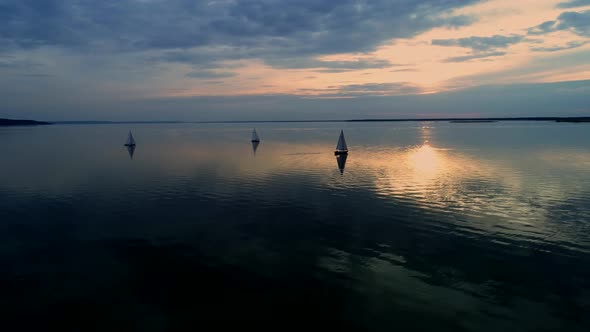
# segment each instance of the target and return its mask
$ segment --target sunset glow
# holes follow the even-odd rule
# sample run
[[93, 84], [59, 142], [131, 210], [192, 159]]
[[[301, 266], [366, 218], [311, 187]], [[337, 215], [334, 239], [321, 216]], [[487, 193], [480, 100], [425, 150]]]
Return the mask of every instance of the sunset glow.
[[[178, 0], [110, 1], [95, 5], [68, 0], [43, 4], [33, 1], [7, 1], [0, 27], [0, 90], [11, 116], [43, 116], [47, 107], [54, 109], [53, 117], [100, 118], [136, 118], [139, 113], [154, 119], [214, 119], [223, 114], [233, 119], [269, 117], [259, 109], [272, 110], [274, 119], [372, 117], [383, 113], [388, 117], [418, 117], [428, 113], [473, 114], [468, 97], [460, 94], [481, 87], [534, 84], [541, 95], [547, 95], [543, 88], [559, 95], [561, 86], [545, 84], [590, 80], [590, 2], [566, 0], [454, 0], [317, 2], [263, 1], [235, 2], [231, 1], [187, 2]], [[584, 115], [588, 110], [574, 104], [560, 109], [542, 110], [557, 114]], [[453, 100], [463, 102], [464, 106], [458, 108], [448, 102], [430, 102], [432, 95], [459, 93]], [[339, 100], [364, 98], [363, 107], [349, 105], [345, 112]], [[489, 117], [506, 110], [508, 105], [482, 111]], [[313, 110], [312, 114], [294, 113], [291, 108]], [[414, 100], [408, 105], [398, 103], [406, 96]], [[159, 111], [162, 104], [166, 105], [167, 113]], [[386, 103], [379, 98], [393, 98]]]
[[[528, 36], [527, 30], [557, 17], [570, 9], [560, 9], [556, 6], [561, 0], [524, 1], [490, 0], [452, 11], [456, 15], [467, 15], [477, 18], [471, 25], [451, 28], [435, 28], [411, 38], [384, 40], [378, 48], [370, 52], [348, 53], [314, 57], [319, 62], [346, 62], [351, 63], [367, 61], [390, 63], [384, 67], [330, 72], [326, 68], [318, 67], [284, 69], [275, 67], [257, 59], [225, 62], [236, 76], [219, 81], [210, 79], [184, 80], [182, 86], [191, 86], [181, 92], [162, 91], [160, 96], [182, 96], [264, 94], [289, 94], [315, 96], [333, 93], [350, 84], [385, 84], [392, 83], [407, 84], [417, 89], [410, 94], [433, 93], [482, 84], [499, 84], [567, 81], [590, 79], [590, 68], [586, 63], [578, 62], [555, 63], [552, 67], [526, 75], [515, 74], [520, 70], [533, 66], [534, 60], [559, 58], [561, 54], [590, 52], [590, 40], [586, 34], [581, 35], [569, 30], [556, 31], [538, 36]], [[435, 41], [476, 37], [489, 38], [506, 37], [515, 37], [515, 42], [505, 45], [490, 45], [483, 50], [461, 46], [438, 46]], [[478, 77], [490, 73], [505, 73], [490, 80], [481, 81]], [[388, 95], [408, 94], [408, 92], [379, 91]], [[457, 81], [462, 81], [463, 85], [455, 86]], [[590, 9], [590, 5], [579, 9]], [[469, 76], [469, 82], [464, 81]]]

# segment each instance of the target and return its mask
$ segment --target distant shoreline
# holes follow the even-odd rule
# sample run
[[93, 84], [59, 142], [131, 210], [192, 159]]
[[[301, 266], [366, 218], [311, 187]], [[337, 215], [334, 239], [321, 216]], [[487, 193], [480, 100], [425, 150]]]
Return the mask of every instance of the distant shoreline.
[[576, 123], [590, 123], [590, 117], [502, 117], [492, 118], [488, 117], [486, 118], [422, 118], [400, 119], [359, 119], [337, 120], [249, 120], [227, 121], [58, 121], [50, 122], [27, 120], [0, 119], [0, 126], [21, 126], [59, 124], [78, 124], [82, 125], [111, 124], [188, 124], [192, 123], [205, 124], [231, 124], [264, 123], [333, 123], [356, 122], [438, 122], [461, 123], [465, 124], [474, 123], [490, 123], [504, 121], [536, 121], [553, 122]]
[[451, 121], [448, 122], [452, 123], [491, 123], [498, 122], [495, 120], [455, 120]]
[[224, 123], [315, 123], [324, 123], [355, 122], [439, 122], [462, 123], [490, 123], [504, 121], [544, 121], [581, 123], [582, 122], [590, 122], [590, 117], [501, 117], [493, 118], [487, 117], [485, 118], [421, 118], [399, 119], [358, 119], [336, 120], [254, 120], [232, 121], [208, 121], [180, 122], [181, 123], [203, 123], [207, 124]]
[[44, 125], [48, 125], [53, 124], [49, 122], [30, 120], [10, 119], [8, 119], [0, 118], [0, 126], [29, 126]]
[[502, 121], [544, 121], [581, 123], [582, 122], [590, 122], [590, 117], [496, 117], [487, 117], [483, 118], [421, 118], [399, 119], [358, 119], [336, 120], [254, 120], [232, 121], [208, 121], [180, 122], [181, 123], [203, 123], [207, 124], [224, 123], [315, 123], [324, 123], [355, 122], [439, 122], [462, 123], [490, 123]]
[[368, 119], [346, 120], [348, 122], [407, 122], [411, 121], [422, 122], [426, 121], [431, 122], [438, 122], [442, 121], [454, 123], [481, 123], [488, 122], [511, 121], [544, 121], [567, 122], [590, 122], [590, 117], [496, 117], [488, 117], [484, 118], [433, 118], [411, 119]]
[[590, 118], [579, 118], [577, 119], [557, 119], [556, 122], [562, 122], [577, 123], [590, 122]]
[[150, 124], [167, 123], [172, 124], [176, 123], [221, 124], [236, 124], [259, 123], [332, 123], [355, 122], [439, 122], [462, 123], [490, 123], [502, 121], [534, 121], [573, 122], [577, 123], [582, 122], [590, 122], [590, 117], [504, 117], [492, 118], [489, 117], [485, 118], [421, 118], [399, 119], [359, 119], [327, 120], [323, 119], [317, 120], [239, 120], [217, 121], [121, 121], [117, 122], [109, 121], [68, 121], [54, 122], [57, 124]]
[[488, 117], [484, 118], [420, 118], [398, 119], [385, 119], [381, 118], [373, 119], [356, 119], [334, 120], [252, 120], [230, 121], [196, 121], [178, 122], [181, 123], [203, 123], [207, 124], [224, 123], [315, 123], [324, 123], [355, 122], [439, 122], [462, 123], [490, 123], [502, 121], [543, 121], [566, 122], [590, 122], [590, 117], [508, 117], [503, 117], [493, 118]]

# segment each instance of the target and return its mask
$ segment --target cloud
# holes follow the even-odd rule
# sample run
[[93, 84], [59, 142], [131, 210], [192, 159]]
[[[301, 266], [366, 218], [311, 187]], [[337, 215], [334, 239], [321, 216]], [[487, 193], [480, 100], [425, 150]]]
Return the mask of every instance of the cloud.
[[528, 29], [528, 33], [531, 35], [539, 35], [553, 32], [566, 30], [583, 37], [590, 37], [590, 11], [585, 11], [581, 12], [565, 12], [559, 15], [557, 19], [552, 21], [547, 21], [537, 26]]
[[463, 56], [451, 57], [444, 60], [443, 62], [464, 62], [479, 59], [486, 59], [486, 58], [502, 56], [507, 54], [506, 52], [496, 51], [497, 52], [481, 53], [476, 53], [468, 55]]
[[476, 36], [456, 39], [436, 39], [431, 41], [432, 45], [441, 46], [449, 46], [469, 48], [475, 51], [487, 51], [501, 48], [505, 48], [511, 45], [516, 44], [522, 41], [524, 37], [519, 35], [501, 36], [503, 35], [495, 35], [490, 37], [480, 37]]
[[553, 52], [572, 49], [578, 48], [590, 43], [590, 41], [572, 41], [563, 46], [545, 47], [537, 47], [531, 48], [532, 51], [541, 52]]
[[416, 94], [421, 92], [423, 90], [409, 83], [403, 82], [398, 83], [379, 83], [357, 84], [347, 85], [339, 87], [340, 91], [345, 93], [366, 94], [388, 95], [403, 94]]
[[35, 74], [33, 73], [31, 74], [22, 74], [21, 76], [25, 77], [40, 78], [51, 77], [54, 75], [39, 73]]
[[378, 69], [394, 66], [396, 65], [385, 59], [367, 58], [363, 58], [352, 60], [329, 61], [325, 60], [319, 60], [313, 57], [303, 56], [288, 57], [282, 56], [274, 56], [270, 54], [260, 55], [250, 50], [240, 49], [213, 49], [210, 48], [202, 50], [172, 51], [166, 52], [150, 59], [151, 61], [160, 62], [182, 63], [196, 67], [216, 68], [221, 67], [227, 68], [227, 63], [222, 63], [219, 61], [257, 59], [257, 57], [262, 56], [265, 63], [271, 67], [283, 69], [311, 69], [317, 72], [334, 73], [370, 69]]
[[205, 79], [220, 78], [227, 78], [236, 76], [236, 74], [231, 72], [219, 72], [208, 70], [201, 70], [199, 71], [195, 71], [187, 73], [185, 76], [191, 78]]
[[[408, 38], [437, 27], [458, 27], [472, 24], [473, 17], [453, 14], [454, 10], [481, 1], [477, 0], [430, 0], [400, 1], [378, 0], [367, 2], [352, 0], [335, 1], [329, 0], [283, 0], [199, 1], [174, 0], [162, 1], [112, 0], [91, 1], [87, 0], [5, 0], [0, 5], [0, 51], [46, 47], [56, 47], [71, 51], [116, 52], [168, 51], [196, 49], [198, 55], [190, 61], [195, 62], [234, 58], [239, 55], [251, 58], [308, 57], [333, 54], [370, 51], [394, 38]], [[226, 50], [238, 51], [236, 55]]]
[[[173, 50], [158, 52], [157, 55], [149, 56], [147, 60], [154, 63], [179, 63], [197, 67], [214, 68], [219, 67], [222, 62], [227, 61], [232, 61], [254, 59], [259, 56], [258, 51], [249, 50], [245, 48], [225, 46], [218, 46], [214, 47], [206, 47], [178, 50]], [[223, 64], [223, 67], [227, 67], [227, 64]]]
[[572, 8], [586, 6], [590, 6], [590, 0], [570, 0], [558, 4], [557, 7], [558, 8]]
[[30, 72], [42, 69], [43, 65], [39, 63], [31, 61], [27, 59], [22, 59], [17, 57], [11, 56], [0, 56], [0, 69], [13, 70], [30, 73]]
[[403, 69], [398, 69], [390, 70], [390, 72], [418, 72], [419, 70], [415, 68], [405, 68]]
[[298, 92], [303, 95], [316, 97], [319, 98], [348, 98], [372, 96], [386, 96], [409, 95], [419, 94], [424, 92], [422, 89], [412, 84], [405, 82], [397, 82], [393, 83], [377, 83], [353, 84], [333, 86], [329, 86], [324, 89], [299, 89]]
[[214, 80], [216, 81], [207, 81], [207, 84], [210, 85], [222, 85], [226, 83], [224, 81], [220, 81]]
[[330, 73], [337, 73], [351, 71], [370, 69], [378, 69], [393, 66], [393, 65], [389, 60], [371, 58], [369, 59], [361, 59], [342, 61], [327, 61], [310, 58], [275, 58], [266, 60], [267, 64], [276, 68], [291, 69], [312, 69], [317, 72]]

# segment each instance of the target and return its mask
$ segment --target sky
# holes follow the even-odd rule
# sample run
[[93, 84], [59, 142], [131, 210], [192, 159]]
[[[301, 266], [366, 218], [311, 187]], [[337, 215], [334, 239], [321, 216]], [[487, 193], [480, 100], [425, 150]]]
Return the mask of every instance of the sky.
[[460, 117], [553, 116], [590, 116], [590, 0], [251, 0], [100, 0], [0, 0], [0, 117], [48, 120], [174, 120], [192, 121]]

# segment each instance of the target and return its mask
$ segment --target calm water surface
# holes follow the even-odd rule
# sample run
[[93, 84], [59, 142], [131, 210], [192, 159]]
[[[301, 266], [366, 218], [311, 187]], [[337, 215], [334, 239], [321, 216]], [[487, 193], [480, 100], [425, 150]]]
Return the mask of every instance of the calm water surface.
[[[326, 330], [541, 331], [588, 331], [590, 327], [590, 127], [586, 124], [542, 123], [437, 123], [338, 123], [256, 124], [262, 142], [255, 148], [249, 141], [252, 124], [57, 125], [41, 127], [0, 128], [0, 324], [26, 329], [55, 327], [78, 331], [151, 331], [194, 330], [235, 326], [275, 330], [322, 328]], [[345, 161], [332, 154], [340, 129], [344, 129], [351, 152]], [[130, 152], [123, 145], [130, 128], [139, 144]]]

